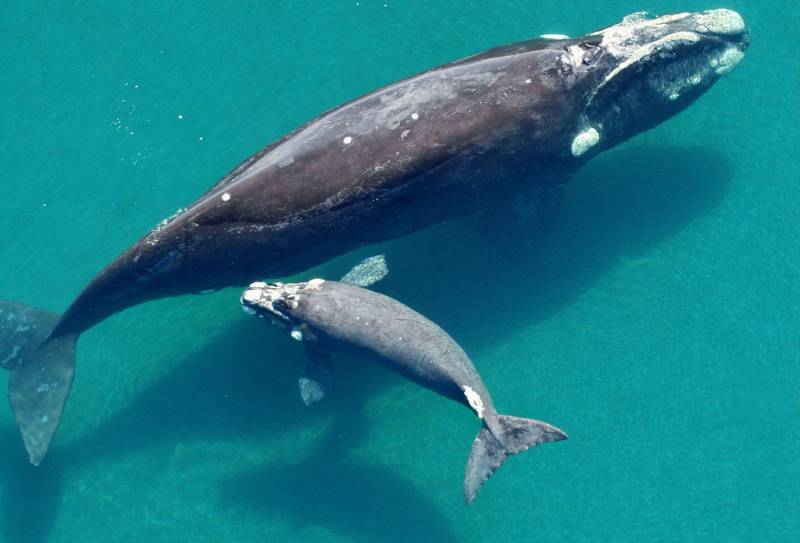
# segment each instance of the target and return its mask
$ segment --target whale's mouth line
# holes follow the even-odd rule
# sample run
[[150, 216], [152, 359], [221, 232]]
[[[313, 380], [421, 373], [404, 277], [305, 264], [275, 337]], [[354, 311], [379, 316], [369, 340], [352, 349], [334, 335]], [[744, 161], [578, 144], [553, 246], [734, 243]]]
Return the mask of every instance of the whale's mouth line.
[[699, 94], [712, 85], [714, 81], [732, 71], [743, 57], [747, 42], [733, 43], [722, 41], [709, 41], [702, 35], [694, 32], [682, 31], [671, 34], [644, 46], [606, 75], [592, 92], [587, 102], [587, 111], [596, 111], [603, 108], [610, 100], [624, 92], [628, 85], [634, 82], [650, 79], [652, 84], [658, 83], [665, 104]]
[[700, 42], [700, 36], [693, 32], [684, 31], [670, 34], [639, 48], [627, 59], [622, 62], [606, 75], [594, 91], [589, 100], [589, 105], [591, 105], [596, 96], [602, 92], [607, 86], [621, 75], [626, 73], [630, 70], [641, 71], [657, 65], [659, 61], [669, 56], [678, 57], [692, 49]]
[[[731, 71], [743, 57], [749, 42], [749, 35], [743, 18], [733, 10], [717, 9], [700, 12], [686, 12], [658, 17], [642, 12], [632, 14], [624, 18], [622, 22], [590, 34], [589, 38], [601, 38], [600, 47], [617, 63], [602, 79], [590, 93], [587, 102], [588, 108], [597, 110], [607, 103], [604, 99], [618, 95], [633, 81], [649, 78], [648, 83], [656, 90], [663, 90], [664, 103], [674, 102], [685, 95], [692, 96], [709, 87], [720, 77]], [[667, 81], [671, 78], [676, 80], [674, 85]]]

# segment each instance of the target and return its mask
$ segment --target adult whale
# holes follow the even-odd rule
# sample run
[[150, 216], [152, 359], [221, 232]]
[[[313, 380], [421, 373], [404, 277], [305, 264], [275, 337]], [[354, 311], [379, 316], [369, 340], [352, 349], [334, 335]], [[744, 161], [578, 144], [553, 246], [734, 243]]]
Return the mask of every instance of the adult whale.
[[327, 112], [245, 160], [181, 214], [159, 226], [109, 264], [83, 290], [54, 326], [54, 314], [10, 303], [0, 303], [0, 365], [10, 370], [9, 396], [31, 463], [38, 464], [46, 453], [61, 416], [74, 374], [74, 350], [78, 335], [110, 315], [147, 300], [243, 284], [254, 276], [281, 276], [300, 271], [358, 246], [406, 234], [422, 227], [499, 202], [515, 202], [555, 188], [591, 156], [661, 122], [685, 108], [740, 61], [749, 39], [745, 23], [737, 13], [725, 9], [652, 18], [638, 13], [620, 23], [578, 38], [537, 39], [494, 49], [431, 70], [390, 85]]
[[252, 283], [241, 295], [241, 305], [246, 312], [268, 319], [281, 328], [290, 328], [292, 337], [306, 344], [307, 366], [316, 366], [329, 364], [328, 358], [333, 351], [375, 360], [418, 384], [470, 408], [483, 423], [473, 443], [464, 478], [464, 497], [471, 504], [482, 485], [503, 463], [507, 456], [520, 453], [541, 443], [559, 441], [568, 438], [565, 433], [552, 425], [536, 420], [498, 414], [487, 389], [469, 357], [453, 338], [429, 319], [390, 297], [348, 283], [313, 279], [307, 282], [284, 284]]

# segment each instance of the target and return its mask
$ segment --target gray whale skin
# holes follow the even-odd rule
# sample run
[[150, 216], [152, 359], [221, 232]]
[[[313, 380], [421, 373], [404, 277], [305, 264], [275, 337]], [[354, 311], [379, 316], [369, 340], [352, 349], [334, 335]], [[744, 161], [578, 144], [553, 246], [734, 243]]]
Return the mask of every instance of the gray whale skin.
[[242, 295], [241, 302], [245, 311], [270, 320], [282, 328], [291, 327], [292, 337], [305, 343], [308, 357], [312, 366], [308, 376], [314, 378], [316, 366], [329, 363], [327, 358], [331, 352], [339, 352], [372, 359], [415, 382], [471, 409], [483, 423], [474, 441], [466, 469], [464, 484], [464, 495], [467, 503], [471, 503], [482, 485], [505, 460], [508, 455], [516, 454], [542, 443], [566, 439], [566, 433], [542, 421], [498, 414], [488, 391], [467, 354], [443, 329], [422, 315], [390, 297], [356, 286], [339, 282], [313, 279], [307, 282], [284, 284], [253, 283]]
[[382, 88], [329, 111], [248, 158], [179, 215], [154, 229], [99, 272], [55, 323], [53, 313], [0, 301], [0, 365], [11, 371], [8, 395], [31, 462], [37, 465], [45, 455], [59, 422], [74, 376], [74, 346], [81, 333], [116, 312], [148, 300], [246, 284], [255, 276], [278, 277], [301, 271], [359, 246], [400, 236], [443, 220], [496, 206], [522, 207], [547, 205], [571, 173], [592, 156], [671, 117], [688, 106], [740, 62], [750, 39], [743, 19], [733, 11], [723, 9], [653, 18], [636, 13], [616, 25], [576, 38], [535, 39], [489, 50], [433, 69]]

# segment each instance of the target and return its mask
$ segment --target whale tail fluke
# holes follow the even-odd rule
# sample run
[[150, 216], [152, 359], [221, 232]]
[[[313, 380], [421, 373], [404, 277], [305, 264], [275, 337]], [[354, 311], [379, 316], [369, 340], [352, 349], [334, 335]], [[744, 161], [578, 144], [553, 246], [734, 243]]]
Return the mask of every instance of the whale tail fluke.
[[9, 399], [24, 441], [31, 463], [37, 466], [46, 453], [60, 421], [62, 411], [71, 387], [74, 373], [75, 347], [78, 334], [67, 334], [48, 337], [59, 319], [59, 315], [35, 308], [10, 302], [0, 301], [0, 366], [12, 372], [8, 381]]
[[465, 498], [468, 504], [472, 503], [482, 485], [502, 464], [509, 455], [517, 454], [542, 443], [562, 440], [567, 438], [566, 434], [558, 428], [540, 421], [512, 416], [498, 415], [497, 424], [499, 431], [493, 433], [485, 422], [473, 443], [471, 454], [467, 464], [464, 485]]

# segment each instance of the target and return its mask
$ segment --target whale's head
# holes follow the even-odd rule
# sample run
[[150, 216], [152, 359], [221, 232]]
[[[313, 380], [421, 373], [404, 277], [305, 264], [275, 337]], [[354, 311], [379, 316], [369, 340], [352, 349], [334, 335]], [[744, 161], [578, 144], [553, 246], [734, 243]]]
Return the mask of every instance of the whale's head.
[[241, 294], [240, 301], [242, 308], [245, 313], [267, 319], [274, 325], [283, 330], [289, 330], [292, 337], [299, 341], [303, 341], [303, 321], [297, 316], [295, 311], [298, 307], [303, 293], [309, 290], [319, 289], [325, 281], [321, 279], [313, 279], [306, 282], [296, 283], [276, 283], [254, 282]]
[[722, 9], [695, 13], [681, 13], [657, 17], [639, 13], [627, 16], [620, 23], [576, 39], [557, 39], [564, 52], [564, 63], [573, 72], [575, 85], [583, 102], [578, 110], [581, 114], [568, 145], [571, 156], [585, 158], [658, 124], [686, 108], [723, 76], [733, 70], [742, 59], [749, 42], [748, 30], [742, 17], [734, 11]]

